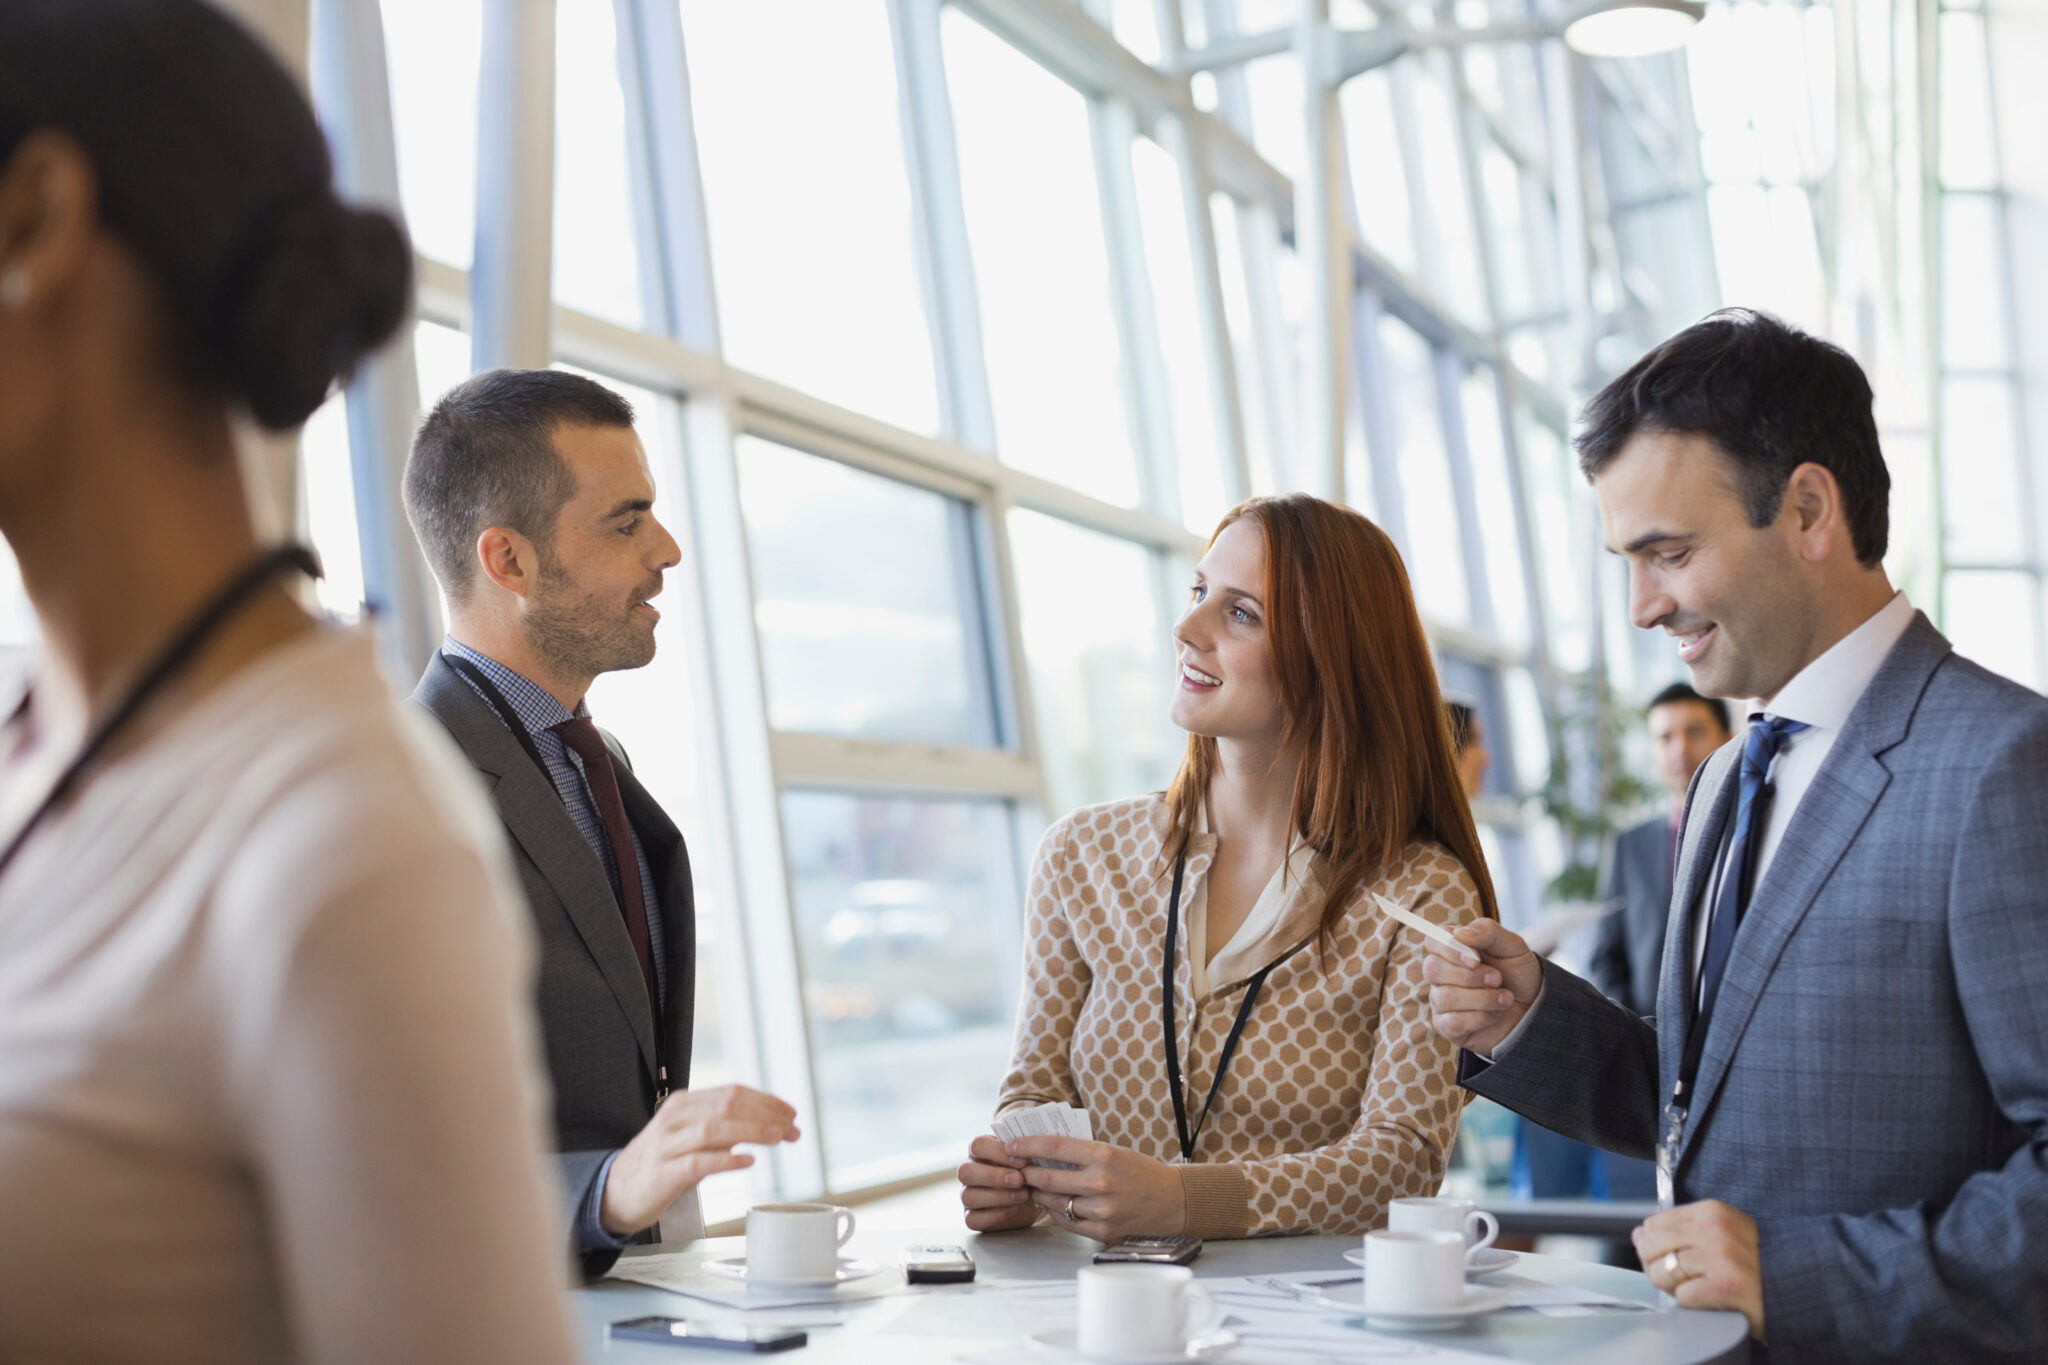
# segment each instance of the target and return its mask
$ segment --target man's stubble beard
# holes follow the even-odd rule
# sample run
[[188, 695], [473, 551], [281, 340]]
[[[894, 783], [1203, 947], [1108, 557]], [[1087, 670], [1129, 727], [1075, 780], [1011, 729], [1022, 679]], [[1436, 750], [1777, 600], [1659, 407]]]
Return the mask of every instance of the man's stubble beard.
[[603, 602], [596, 595], [579, 593], [559, 565], [543, 554], [536, 598], [525, 614], [524, 626], [530, 646], [552, 671], [572, 677], [641, 668], [653, 660], [657, 649], [652, 630], [634, 619], [630, 605]]

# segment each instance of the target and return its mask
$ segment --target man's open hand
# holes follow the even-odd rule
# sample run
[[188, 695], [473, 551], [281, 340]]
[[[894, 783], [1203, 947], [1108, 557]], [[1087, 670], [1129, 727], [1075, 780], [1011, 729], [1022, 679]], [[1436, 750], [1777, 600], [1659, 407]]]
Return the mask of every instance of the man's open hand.
[[754, 1157], [731, 1150], [739, 1144], [769, 1145], [799, 1138], [794, 1108], [776, 1097], [736, 1084], [704, 1090], [672, 1091], [648, 1123], [613, 1160], [601, 1196], [600, 1223], [614, 1237], [628, 1237], [656, 1223], [673, 1202], [712, 1174], [751, 1166]]

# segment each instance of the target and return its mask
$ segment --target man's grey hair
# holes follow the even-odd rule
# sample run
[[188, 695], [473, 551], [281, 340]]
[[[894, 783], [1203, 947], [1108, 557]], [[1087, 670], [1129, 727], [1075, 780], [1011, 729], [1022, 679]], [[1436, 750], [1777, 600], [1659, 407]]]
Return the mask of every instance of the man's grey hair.
[[555, 519], [576, 490], [576, 479], [553, 442], [558, 426], [632, 427], [636, 414], [627, 399], [587, 377], [554, 370], [495, 369], [474, 376], [451, 388], [423, 420], [415, 436], [404, 475], [403, 500], [416, 537], [451, 604], [468, 601], [476, 575], [475, 544], [482, 531], [493, 526], [516, 531], [534, 543], [545, 561], [550, 556]]

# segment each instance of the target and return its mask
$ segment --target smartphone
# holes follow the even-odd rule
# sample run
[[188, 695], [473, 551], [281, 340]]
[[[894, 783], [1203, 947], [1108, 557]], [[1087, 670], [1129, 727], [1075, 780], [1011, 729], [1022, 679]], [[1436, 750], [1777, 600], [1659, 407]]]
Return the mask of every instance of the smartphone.
[[975, 1280], [976, 1265], [961, 1246], [955, 1245], [913, 1245], [905, 1248], [902, 1254], [902, 1263], [907, 1283], [965, 1283]]
[[1134, 1263], [1186, 1265], [1197, 1257], [1203, 1246], [1201, 1239], [1187, 1236], [1165, 1237], [1130, 1237], [1108, 1245], [1095, 1252], [1092, 1259], [1097, 1263]]
[[765, 1353], [791, 1350], [807, 1344], [807, 1333], [801, 1330], [769, 1326], [706, 1322], [658, 1316], [649, 1316], [610, 1323], [609, 1335], [627, 1340], [732, 1351]]

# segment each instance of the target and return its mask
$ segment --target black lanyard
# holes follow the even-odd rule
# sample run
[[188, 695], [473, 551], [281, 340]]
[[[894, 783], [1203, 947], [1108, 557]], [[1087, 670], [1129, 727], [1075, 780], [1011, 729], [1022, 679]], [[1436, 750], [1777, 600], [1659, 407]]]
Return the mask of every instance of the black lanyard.
[[1299, 950], [1300, 944], [1251, 977], [1221, 1052], [1204, 1107], [1191, 1132], [1188, 1125], [1182, 1068], [1177, 1047], [1175, 969], [1177, 955], [1179, 908], [1187, 853], [1184, 846], [1175, 863], [1166, 931], [1163, 970], [1163, 1045], [1182, 1161], [1192, 1161], [1196, 1141], [1209, 1114], [1261, 988], [1272, 971]]
[[283, 545], [270, 550], [243, 569], [202, 606], [144, 671], [138, 682], [97, 728], [90, 732], [84, 744], [0, 854], [0, 874], [8, 868], [39, 825], [77, 783], [85, 770], [142, 708], [257, 591], [285, 569], [295, 567], [314, 579], [323, 576], [318, 560], [310, 550], [300, 545]]

